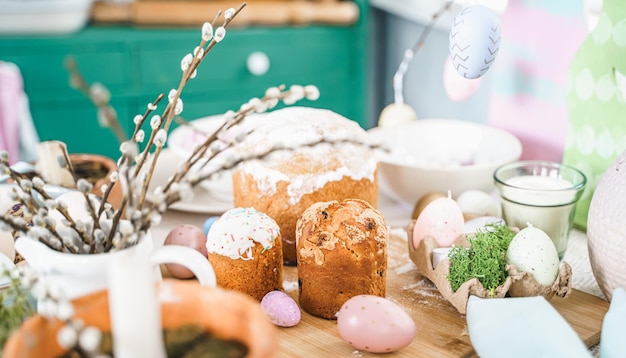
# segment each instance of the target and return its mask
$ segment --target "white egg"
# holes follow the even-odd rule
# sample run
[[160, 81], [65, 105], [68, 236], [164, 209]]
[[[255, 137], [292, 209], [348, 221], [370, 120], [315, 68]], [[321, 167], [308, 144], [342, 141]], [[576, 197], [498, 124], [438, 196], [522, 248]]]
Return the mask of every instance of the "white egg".
[[471, 79], [475, 79], [485, 74], [493, 62], [499, 49], [501, 39], [500, 35], [501, 31], [500, 21], [497, 15], [489, 8], [481, 5], [472, 5], [464, 8], [455, 18], [449, 36], [449, 49], [454, 67], [459, 74], [463, 77]]
[[480, 190], [468, 190], [461, 193], [456, 200], [462, 211], [464, 213], [472, 214], [480, 216], [488, 216], [501, 217], [501, 209], [500, 205], [492, 195]]
[[[80, 220], [84, 223], [92, 221], [92, 217], [87, 208], [87, 202], [85, 198], [84, 194], [78, 191], [70, 191], [59, 196], [57, 200], [62, 202], [67, 205], [67, 209], [71, 217], [75, 220]], [[50, 210], [49, 216], [54, 219], [57, 225], [64, 226], [61, 224], [64, 218], [62, 214], [56, 210]]]
[[515, 265], [519, 271], [531, 273], [539, 284], [544, 285], [552, 285], [557, 277], [559, 269], [559, 257], [555, 246], [550, 238], [545, 232], [538, 228], [530, 225], [517, 233], [511, 242], [507, 251], [507, 264]]
[[480, 216], [482, 217], [477, 217], [473, 219], [466, 221], [464, 225], [464, 233], [469, 234], [476, 233], [478, 230], [483, 228], [488, 225], [495, 224], [500, 224], [505, 225], [506, 223], [502, 218], [493, 216]]

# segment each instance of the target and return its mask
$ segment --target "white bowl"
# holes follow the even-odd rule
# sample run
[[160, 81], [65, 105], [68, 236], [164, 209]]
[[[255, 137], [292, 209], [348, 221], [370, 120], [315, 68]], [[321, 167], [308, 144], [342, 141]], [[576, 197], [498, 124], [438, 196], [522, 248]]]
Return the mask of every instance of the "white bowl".
[[391, 152], [380, 155], [379, 180], [381, 191], [395, 200], [412, 206], [424, 195], [431, 192], [451, 192], [454, 199], [463, 192], [471, 189], [491, 192], [494, 188], [493, 172], [501, 165], [518, 160], [522, 152], [521, 142], [513, 135], [508, 132], [482, 124], [452, 119], [422, 119], [410, 123], [387, 127], [376, 127], [368, 131], [374, 139], [387, 145]]

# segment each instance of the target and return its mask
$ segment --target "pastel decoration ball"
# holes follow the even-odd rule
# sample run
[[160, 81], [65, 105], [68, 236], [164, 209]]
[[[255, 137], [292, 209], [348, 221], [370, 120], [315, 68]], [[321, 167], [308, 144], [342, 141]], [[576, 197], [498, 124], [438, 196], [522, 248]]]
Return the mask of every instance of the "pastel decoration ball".
[[[166, 245], [178, 245], [190, 247], [196, 250], [206, 257], [208, 255], [206, 247], [206, 236], [201, 229], [194, 225], [186, 224], [175, 226], [168, 234], [164, 243]], [[175, 264], [165, 264], [168, 271], [173, 277], [181, 279], [186, 279], [194, 277], [194, 274], [188, 269], [181, 265]]]
[[281, 291], [269, 291], [262, 299], [260, 304], [263, 311], [267, 314], [273, 324], [282, 327], [292, 327], [298, 324], [301, 319], [301, 312], [295, 300], [285, 293]]
[[346, 301], [337, 313], [337, 325], [340, 337], [357, 349], [374, 353], [386, 353], [396, 351], [409, 345], [413, 340], [416, 334], [416, 325], [411, 316], [399, 305], [382, 297], [371, 295], [357, 295]]
[[498, 52], [501, 41], [501, 29], [499, 17], [489, 8], [481, 5], [474, 5], [463, 8], [455, 18], [453, 22], [449, 36], [449, 50], [453, 65], [459, 75], [468, 79], [475, 79], [480, 77], [486, 73], [494, 61]]

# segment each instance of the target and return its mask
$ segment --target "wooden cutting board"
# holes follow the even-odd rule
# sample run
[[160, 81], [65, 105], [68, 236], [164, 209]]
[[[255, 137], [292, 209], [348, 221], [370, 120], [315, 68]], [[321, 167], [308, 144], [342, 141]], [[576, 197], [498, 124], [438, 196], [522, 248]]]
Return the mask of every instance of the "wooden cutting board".
[[[399, 351], [382, 355], [377, 355], [356, 350], [340, 338], [335, 321], [321, 319], [302, 312], [302, 320], [296, 327], [279, 329], [280, 357], [374, 357], [378, 356], [391, 357], [476, 357], [468, 335], [464, 334], [466, 327], [465, 317], [457, 312], [438, 292], [434, 285], [420, 275], [415, 266], [408, 257], [406, 240], [393, 234], [390, 240], [387, 282], [387, 298], [401, 305], [413, 317], [417, 327], [416, 337], [410, 345]], [[609, 303], [597, 297], [575, 289], [567, 299], [555, 297], [551, 302], [578, 334], [589, 348], [599, 342], [603, 317], [609, 308]], [[286, 267], [284, 273], [287, 291], [297, 302], [297, 272], [295, 267]]]

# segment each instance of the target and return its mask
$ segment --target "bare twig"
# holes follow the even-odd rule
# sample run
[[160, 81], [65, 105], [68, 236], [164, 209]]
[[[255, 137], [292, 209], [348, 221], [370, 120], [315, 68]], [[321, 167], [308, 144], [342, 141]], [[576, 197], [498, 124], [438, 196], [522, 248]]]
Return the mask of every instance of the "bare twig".
[[403, 93], [403, 84], [404, 76], [408, 68], [410, 62], [418, 50], [422, 48], [426, 40], [432, 29], [441, 16], [447, 11], [448, 11], [454, 2], [455, 1], [451, 0], [445, 3], [435, 14], [433, 14], [428, 24], [424, 28], [417, 41], [412, 48], [406, 50], [399, 66], [393, 77], [393, 82], [394, 102], [397, 104], [404, 104]]

